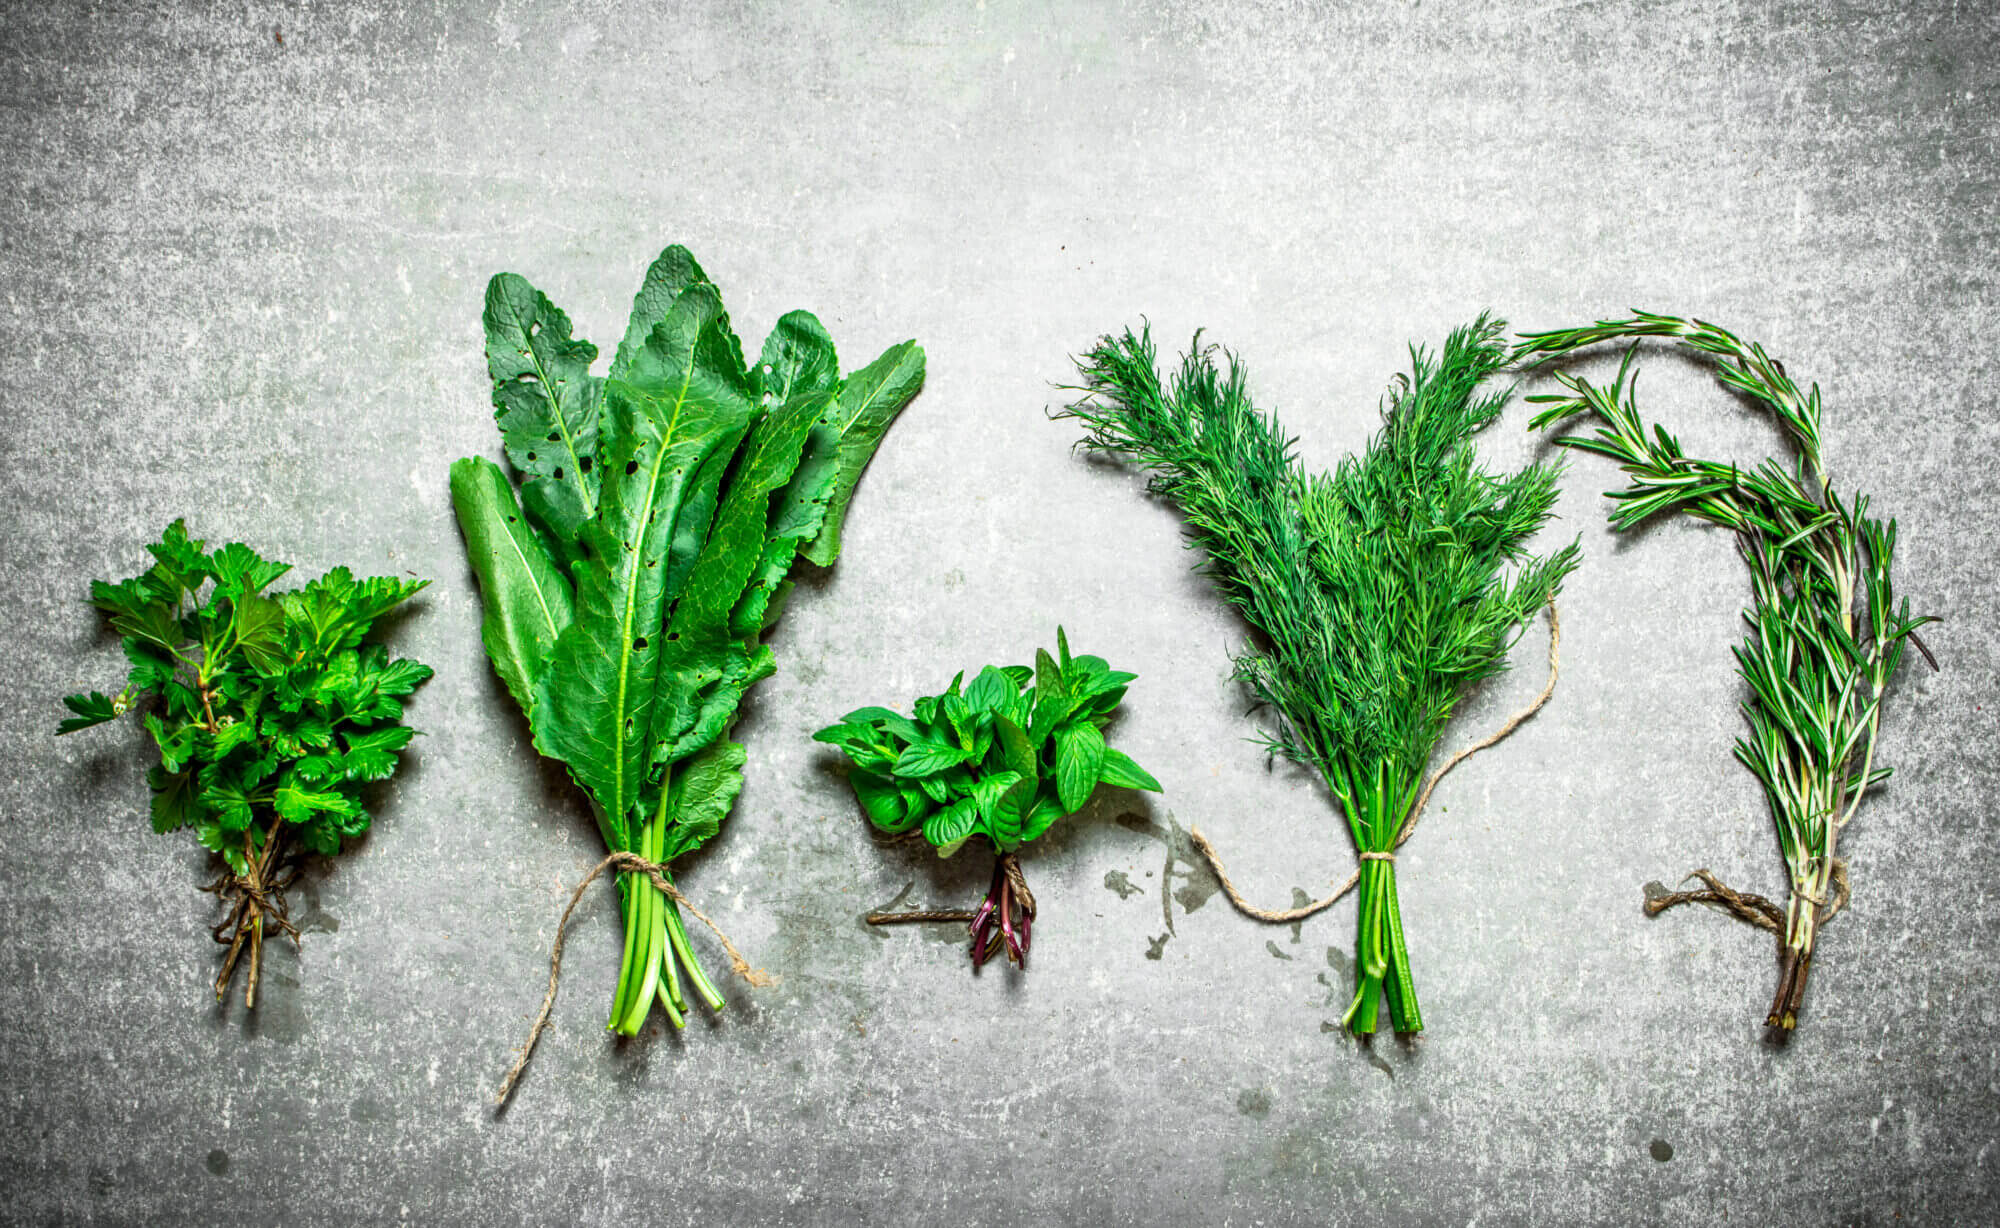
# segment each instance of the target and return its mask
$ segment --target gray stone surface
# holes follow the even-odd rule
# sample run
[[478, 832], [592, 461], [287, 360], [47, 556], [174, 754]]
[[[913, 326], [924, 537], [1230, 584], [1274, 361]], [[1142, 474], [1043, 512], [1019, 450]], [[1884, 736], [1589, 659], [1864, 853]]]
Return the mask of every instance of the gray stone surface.
[[[1993, 831], [1996, 629], [1996, 18], [1984, 4], [1294, 5], [551, 6], [11, 5], [0, 48], [0, 294], [4, 341], [0, 651], [15, 673], [1, 703], [0, 1218], [19, 1223], [1973, 1223], [1993, 1218], [2000, 1173]], [[1240, 882], [1276, 903], [1346, 874], [1347, 838], [1304, 778], [1264, 768], [1225, 658], [1245, 632], [1187, 567], [1174, 516], [1044, 418], [1073, 351], [1146, 313], [1169, 345], [1201, 326], [1241, 352], [1316, 464], [1360, 443], [1404, 350], [1491, 306], [1525, 327], [1567, 324], [1632, 305], [1697, 313], [1752, 334], [1826, 389], [1829, 464], [1903, 522], [1902, 578], [1947, 668], [1902, 676], [1883, 733], [1897, 776], [1849, 830], [1857, 896], [1826, 936], [1804, 1025], [1788, 1050], [1758, 1038], [1774, 972], [1768, 939], [1706, 912], [1642, 918], [1640, 885], [1699, 865], [1771, 892], [1779, 869], [1754, 782], [1729, 759], [1741, 573], [1721, 535], [1674, 523], [1614, 543], [1602, 525], [1609, 466], [1579, 461], [1560, 510], [1588, 556], [1565, 596], [1565, 679], [1547, 712], [1448, 782], [1402, 863], [1409, 934], [1430, 1029], [1417, 1048], [1360, 1051], [1333, 1032], [1350, 966], [1352, 904], [1293, 929], [1251, 925], [1178, 855], [1194, 822], [1223, 840]], [[494, 454], [476, 324], [485, 277], [511, 268], [542, 284], [600, 343], [614, 338], [646, 260], [673, 240], [697, 251], [751, 338], [794, 305], [819, 311], [850, 359], [917, 335], [932, 374], [862, 485], [838, 569], [800, 594], [774, 639], [782, 668], [749, 706], [750, 781], [730, 825], [682, 878], [782, 985], [730, 991], [726, 1015], [616, 1044], [601, 1030], [618, 952], [608, 891], [584, 910], [552, 1032], [504, 1120], [486, 1103], [539, 995], [560, 898], [599, 850], [580, 797], [534, 756], [476, 641], [477, 601], [444, 493], [451, 458]], [[124, 727], [53, 741], [60, 695], [118, 679], [118, 651], [81, 599], [87, 579], [137, 571], [143, 543], [179, 514], [211, 540], [243, 539], [312, 573], [338, 562], [435, 579], [394, 644], [439, 668], [412, 711], [423, 737], [371, 837], [303, 892], [304, 951], [277, 947], [255, 1017], [205, 1000], [214, 959], [199, 851], [146, 830], [139, 736]], [[1055, 625], [1142, 675], [1117, 739], [1166, 781], [1164, 799], [1101, 802], [1027, 860], [1043, 906], [1032, 971], [971, 974], [953, 935], [869, 932], [859, 915], [898, 896], [950, 904], [976, 895], [985, 867], [875, 845], [808, 731], [852, 705], [907, 699], [959, 667], [1028, 656]], [[1685, 362], [1649, 364], [1650, 406], [1707, 451], [1759, 456], [1773, 437]], [[1516, 672], [1469, 700], [1451, 743], [1486, 730], [1540, 683], [1533, 637]], [[1532, 454], [1518, 413], [1486, 445], [1499, 463]]]

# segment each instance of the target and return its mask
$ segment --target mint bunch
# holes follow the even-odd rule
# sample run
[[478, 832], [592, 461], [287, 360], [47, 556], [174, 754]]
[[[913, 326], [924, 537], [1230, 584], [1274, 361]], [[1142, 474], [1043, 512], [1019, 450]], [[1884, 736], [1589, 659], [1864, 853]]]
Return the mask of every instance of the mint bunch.
[[911, 718], [882, 707], [861, 708], [814, 734], [814, 739], [835, 746], [851, 760], [850, 782], [871, 824], [887, 834], [920, 833], [945, 858], [980, 836], [998, 855], [992, 887], [980, 910], [971, 916], [973, 963], [980, 966], [1004, 946], [1009, 959], [1021, 964], [1028, 950], [1033, 913], [1032, 897], [1020, 899], [1018, 871], [1010, 864], [1018, 850], [1046, 832], [1056, 821], [1083, 808], [1100, 785], [1160, 791], [1160, 784], [1125, 753], [1107, 745], [1102, 729], [1112, 719], [1136, 675], [1111, 669], [1102, 657], [1071, 654], [1062, 628], [1057, 629], [1057, 656], [1038, 649], [1035, 666], [984, 667], [968, 686], [961, 672], [941, 695], [918, 698]]

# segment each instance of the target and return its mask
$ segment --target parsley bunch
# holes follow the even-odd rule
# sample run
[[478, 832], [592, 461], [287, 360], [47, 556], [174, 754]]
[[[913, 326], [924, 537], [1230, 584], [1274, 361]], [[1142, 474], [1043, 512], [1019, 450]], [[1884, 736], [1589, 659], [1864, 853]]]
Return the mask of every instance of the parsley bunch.
[[[1779, 361], [1724, 329], [1693, 319], [1636, 312], [1631, 318], [1524, 336], [1516, 354], [1541, 361], [1609, 340], [1636, 339], [1612, 383], [1600, 386], [1568, 372], [1556, 374], [1563, 391], [1529, 398], [1546, 406], [1532, 422], [1535, 429], [1581, 417], [1599, 424], [1594, 434], [1559, 436], [1560, 446], [1610, 457], [1631, 480], [1628, 488], [1612, 492], [1611, 526], [1621, 531], [1674, 509], [1732, 531], [1753, 579], [1746, 640], [1733, 651], [1750, 696], [1741, 705], [1750, 733], [1736, 742], [1735, 754], [1762, 785], [1789, 879], [1790, 899], [1782, 911], [1761, 896], [1739, 895], [1705, 874], [1709, 888], [1649, 901], [1648, 912], [1692, 900], [1717, 904], [1778, 933], [1781, 975], [1766, 1024], [1782, 1033], [1794, 1028], [1811, 965], [1817, 928], [1842, 905], [1848, 888], [1845, 861], [1835, 853], [1840, 832], [1853, 818], [1866, 792], [1891, 774], [1875, 760], [1881, 702], [1908, 643], [1931, 659], [1916, 631], [1935, 618], [1911, 615], [1908, 599], [1896, 599], [1891, 574], [1897, 523], [1868, 515], [1868, 496], [1834, 491], [1820, 455], [1820, 389], [1802, 392]], [[1663, 426], [1648, 427], [1639, 414], [1633, 365], [1637, 338], [1663, 337], [1715, 360], [1718, 381], [1772, 414], [1797, 453], [1789, 467], [1769, 458], [1753, 468], [1692, 458]]]
[[1019, 899], [1012, 862], [1020, 848], [1043, 834], [1058, 820], [1083, 808], [1100, 784], [1159, 792], [1159, 783], [1127, 755], [1107, 745], [1101, 728], [1113, 718], [1135, 674], [1112, 670], [1100, 656], [1071, 656], [1064, 632], [1057, 628], [1057, 657], [1038, 649], [1035, 666], [986, 667], [961, 691], [964, 674], [956, 676], [943, 694], [916, 699], [912, 719], [880, 706], [857, 709], [813, 736], [840, 749], [854, 764], [848, 778], [872, 825], [893, 836], [917, 831], [946, 858], [978, 835], [998, 854], [992, 887], [971, 921], [973, 963], [978, 967], [1004, 947], [1012, 962], [1023, 963], [1030, 943], [1033, 898]]
[[1268, 748], [1316, 771], [1343, 811], [1360, 855], [1357, 990], [1342, 1022], [1355, 1034], [1374, 1033], [1383, 996], [1398, 1033], [1422, 1028], [1403, 935], [1392, 849], [1416, 798], [1422, 772], [1465, 689], [1500, 672], [1523, 623], [1552, 598], [1578, 558], [1574, 544], [1537, 559], [1525, 545], [1548, 518], [1556, 497], [1556, 468], [1538, 463], [1500, 477], [1479, 468], [1472, 436], [1498, 418], [1509, 394], [1478, 389], [1507, 362], [1502, 323], [1485, 318], [1452, 333], [1439, 355], [1413, 348], [1411, 373], [1393, 383], [1382, 410], [1383, 426], [1361, 455], [1346, 457], [1332, 473], [1306, 474], [1277, 421], [1252, 406], [1244, 370], [1232, 355], [1225, 374], [1197, 343], [1170, 385], [1161, 380], [1150, 335], [1105, 337], [1079, 361], [1084, 398], [1061, 414], [1084, 423], [1089, 448], [1132, 457], [1154, 473], [1150, 490], [1182, 508], [1219, 589], [1261, 635], [1261, 645], [1236, 659], [1236, 675], [1279, 719]]
[[125, 687], [114, 698], [95, 691], [63, 700], [72, 714], [56, 731], [65, 735], [137, 710], [161, 760], [148, 772], [155, 832], [189, 828], [227, 867], [211, 889], [231, 903], [231, 912], [213, 933], [229, 950], [214, 986], [221, 999], [247, 943], [251, 955], [244, 1004], [254, 1007], [265, 919], [295, 938], [282, 893], [296, 877], [296, 853], [331, 855], [370, 826], [364, 786], [391, 777], [415, 731], [402, 723], [403, 699], [433, 672], [413, 660], [391, 660], [381, 643], [363, 643], [375, 622], [428, 583], [381, 577], [357, 581], [343, 566], [293, 592], [267, 592], [290, 568], [235, 542], [208, 553], [177, 519], [148, 550], [156, 560], [148, 570], [119, 584], [93, 580], [90, 602], [108, 616], [131, 666]]

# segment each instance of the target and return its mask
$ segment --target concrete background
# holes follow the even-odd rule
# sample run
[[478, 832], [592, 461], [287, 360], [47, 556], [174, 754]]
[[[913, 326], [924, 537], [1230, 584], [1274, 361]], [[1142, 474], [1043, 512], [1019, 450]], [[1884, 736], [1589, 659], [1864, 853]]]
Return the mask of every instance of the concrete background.
[[[668, 6], [577, 2], [553, 6], [10, 5], [0, 49], [0, 473], [0, 654], [13, 673], [0, 701], [0, 1219], [30, 1224], [355, 1223], [1854, 1224], [1992, 1222], [2000, 1186], [1993, 789], [2000, 459], [1993, 409], [1999, 20], [1982, 4], [1413, 4]], [[1848, 830], [1856, 899], [1827, 934], [1796, 1043], [1759, 1040], [1774, 973], [1769, 939], [1706, 911], [1643, 919], [1640, 886], [1705, 864], [1745, 888], [1778, 891], [1779, 865], [1754, 781], [1730, 759], [1742, 574], [1722, 536], [1673, 522], [1615, 543], [1602, 526], [1609, 465], [1578, 461], [1551, 542], [1581, 534], [1587, 561], [1565, 594], [1565, 679], [1545, 714], [1448, 780], [1402, 863], [1409, 935], [1430, 1030], [1417, 1047], [1359, 1050], [1332, 1030], [1348, 993], [1352, 903], [1292, 929], [1248, 923], [1182, 857], [1192, 823], [1218, 837], [1247, 889], [1278, 905], [1347, 873], [1348, 839], [1308, 781], [1263, 765], [1226, 659], [1246, 633], [1187, 566], [1175, 517], [1045, 419], [1074, 351], [1147, 314], [1168, 347], [1200, 327], [1239, 350], [1316, 465], [1362, 443], [1404, 351], [1491, 307], [1525, 328], [1563, 325], [1633, 306], [1701, 314], [1757, 338], [1825, 390], [1828, 464], [1903, 523], [1899, 575], [1946, 670], [1904, 672], [1883, 725], [1894, 780]], [[476, 639], [478, 605], [445, 494], [450, 459], [497, 452], [480, 355], [479, 296], [493, 271], [523, 272], [609, 345], [647, 260], [675, 240], [702, 258], [752, 345], [787, 308], [817, 309], [853, 365], [911, 334], [928, 347], [931, 378], [863, 482], [838, 568], [796, 599], [774, 639], [782, 670], [748, 706], [749, 784], [728, 827], [681, 879], [781, 986], [730, 990], [726, 1016], [616, 1044], [601, 1030], [619, 950], [609, 890], [582, 911], [553, 1028], [505, 1119], [487, 1101], [539, 997], [561, 897], [600, 850], [579, 795], [536, 758]], [[300, 893], [304, 951], [275, 946], [256, 1015], [214, 1006], [205, 857], [146, 828], [141, 736], [125, 726], [54, 741], [59, 696], [122, 678], [117, 647], [82, 600], [88, 578], [126, 576], [176, 515], [213, 542], [241, 539], [312, 574], [336, 563], [434, 578], [393, 645], [438, 667], [411, 711], [423, 737], [368, 839]], [[1142, 677], [1113, 739], [1161, 775], [1165, 798], [1107, 797], [1027, 858], [1043, 911], [1030, 972], [970, 971], [955, 933], [869, 932], [859, 915], [897, 898], [954, 905], [976, 897], [987, 867], [876, 845], [808, 731], [853, 705], [906, 701], [964, 666], [1028, 659], [1055, 625]], [[1649, 363], [1649, 406], [1705, 453], [1758, 457], [1774, 437], [1684, 361]], [[1447, 745], [1486, 731], [1541, 684], [1539, 629], [1516, 650], [1523, 668], [1469, 699]], [[1484, 445], [1497, 465], [1534, 453], [1518, 411]]]

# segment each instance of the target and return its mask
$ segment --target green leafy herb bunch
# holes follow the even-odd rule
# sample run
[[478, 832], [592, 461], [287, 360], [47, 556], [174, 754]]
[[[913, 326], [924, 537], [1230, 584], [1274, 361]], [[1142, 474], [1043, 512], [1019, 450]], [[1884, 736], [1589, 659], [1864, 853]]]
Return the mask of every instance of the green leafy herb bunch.
[[370, 826], [365, 786], [391, 777], [415, 731], [402, 723], [404, 699], [433, 672], [415, 660], [391, 659], [384, 645], [366, 640], [375, 623], [429, 583], [388, 577], [357, 580], [342, 566], [296, 590], [274, 594], [268, 588], [291, 569], [235, 542], [210, 552], [176, 520], [148, 550], [156, 560], [148, 570], [119, 584], [93, 580], [90, 602], [109, 617], [131, 666], [125, 687], [114, 698], [95, 691], [63, 700], [72, 714], [56, 731], [63, 735], [136, 712], [161, 757], [148, 774], [155, 832], [189, 828], [226, 866], [211, 888], [231, 909], [213, 936], [229, 948], [214, 987], [221, 999], [245, 950], [249, 952], [245, 1005], [254, 1007], [266, 921], [296, 940], [283, 893], [296, 878], [299, 853], [333, 855]]
[[[1558, 437], [1564, 447], [1610, 457], [1631, 480], [1626, 489], [1610, 492], [1612, 527], [1621, 531], [1674, 509], [1731, 531], [1752, 576], [1752, 605], [1744, 611], [1748, 634], [1734, 652], [1750, 696], [1741, 705], [1749, 729], [1734, 752], [1762, 785], [1788, 875], [1790, 898], [1782, 910], [1762, 896], [1736, 893], [1702, 870], [1707, 889], [1650, 898], [1649, 913], [1692, 900], [1714, 904], [1777, 934], [1781, 974], [1766, 1024], [1784, 1034], [1794, 1029], [1810, 969], [1817, 928], [1845, 903], [1846, 862], [1836, 853], [1840, 832], [1854, 817], [1866, 792], [1891, 774], [1875, 757], [1881, 703], [1909, 643], [1931, 659], [1917, 632], [1934, 618], [1914, 615], [1891, 583], [1897, 524], [1869, 515], [1869, 498], [1857, 492], [1843, 498], [1833, 487], [1821, 457], [1819, 388], [1801, 391], [1781, 362], [1722, 328], [1694, 319], [1635, 312], [1629, 318], [1523, 336], [1517, 356], [1539, 362], [1611, 340], [1634, 340], [1611, 384], [1599, 385], [1570, 372], [1557, 372], [1560, 392], [1528, 398], [1545, 406], [1532, 423], [1535, 429], [1580, 418], [1598, 425], [1594, 434]], [[1662, 337], [1715, 361], [1718, 381], [1774, 416], [1796, 455], [1789, 466], [1769, 458], [1751, 468], [1690, 457], [1667, 429], [1641, 419], [1633, 363], [1639, 338]]]
[[1222, 369], [1198, 339], [1171, 382], [1162, 380], [1149, 334], [1105, 337], [1079, 361], [1083, 398], [1060, 414], [1083, 423], [1089, 448], [1132, 458], [1152, 472], [1151, 492], [1181, 507], [1218, 589], [1257, 631], [1260, 641], [1236, 660], [1236, 675], [1277, 718], [1267, 747], [1315, 771], [1345, 816], [1360, 857], [1356, 993], [1342, 1021], [1354, 1034], [1374, 1033], [1384, 996], [1395, 1031], [1422, 1030], [1398, 902], [1393, 848], [1414, 804], [1423, 771], [1465, 689], [1500, 672], [1523, 624], [1552, 599], [1578, 558], [1574, 544], [1542, 558], [1528, 553], [1527, 542], [1552, 514], [1558, 469], [1539, 463], [1500, 477], [1481, 469], [1472, 438], [1500, 415], [1509, 393], [1480, 389], [1507, 362], [1503, 323], [1484, 317], [1452, 333], [1439, 354], [1413, 348], [1411, 371], [1393, 384], [1382, 407], [1383, 426], [1360, 455], [1345, 457], [1331, 473], [1307, 474], [1277, 420], [1253, 407], [1243, 366], [1231, 355]]
[[[451, 466], [451, 494], [484, 599], [483, 640], [496, 671], [526, 715], [538, 751], [563, 763], [589, 797], [606, 846], [661, 865], [695, 850], [716, 834], [741, 788], [746, 749], [729, 737], [744, 692], [776, 669], [763, 635], [779, 615], [798, 559], [830, 566], [839, 552], [841, 524], [861, 473], [892, 422], [922, 385], [925, 357], [913, 340], [894, 345], [868, 365], [842, 376], [832, 341], [815, 317], [799, 310], [781, 317], [755, 362], [747, 364], [716, 287], [684, 247], [669, 247], [648, 269], [607, 375], [592, 373], [597, 347], [572, 335], [571, 321], [524, 278], [503, 272], [488, 283], [484, 316], [486, 358], [508, 469], [478, 457]], [[607, 1028], [636, 1035], [657, 1000], [677, 1028], [688, 1009], [681, 972], [712, 1010], [724, 1002], [690, 950], [679, 907], [643, 873], [620, 873], [626, 948]]]
[[[1038, 649], [1035, 666], [984, 667], [968, 685], [959, 673], [941, 695], [918, 698], [910, 718], [882, 707], [861, 708], [813, 735], [839, 749], [851, 761], [850, 782], [871, 824], [891, 836], [918, 832], [946, 858], [978, 836], [997, 854], [991, 887], [979, 910], [969, 915], [975, 968], [1002, 951], [1021, 965], [1030, 946], [1034, 904], [1018, 871], [1017, 853], [1060, 819], [1083, 808], [1100, 785], [1160, 791], [1159, 782], [1123, 752], [1107, 745], [1103, 732], [1136, 675], [1111, 669], [1104, 659], [1091, 655], [1071, 656], [1064, 631], [1058, 627], [1056, 656]], [[899, 914], [876, 914], [873, 919], [895, 920]]]

